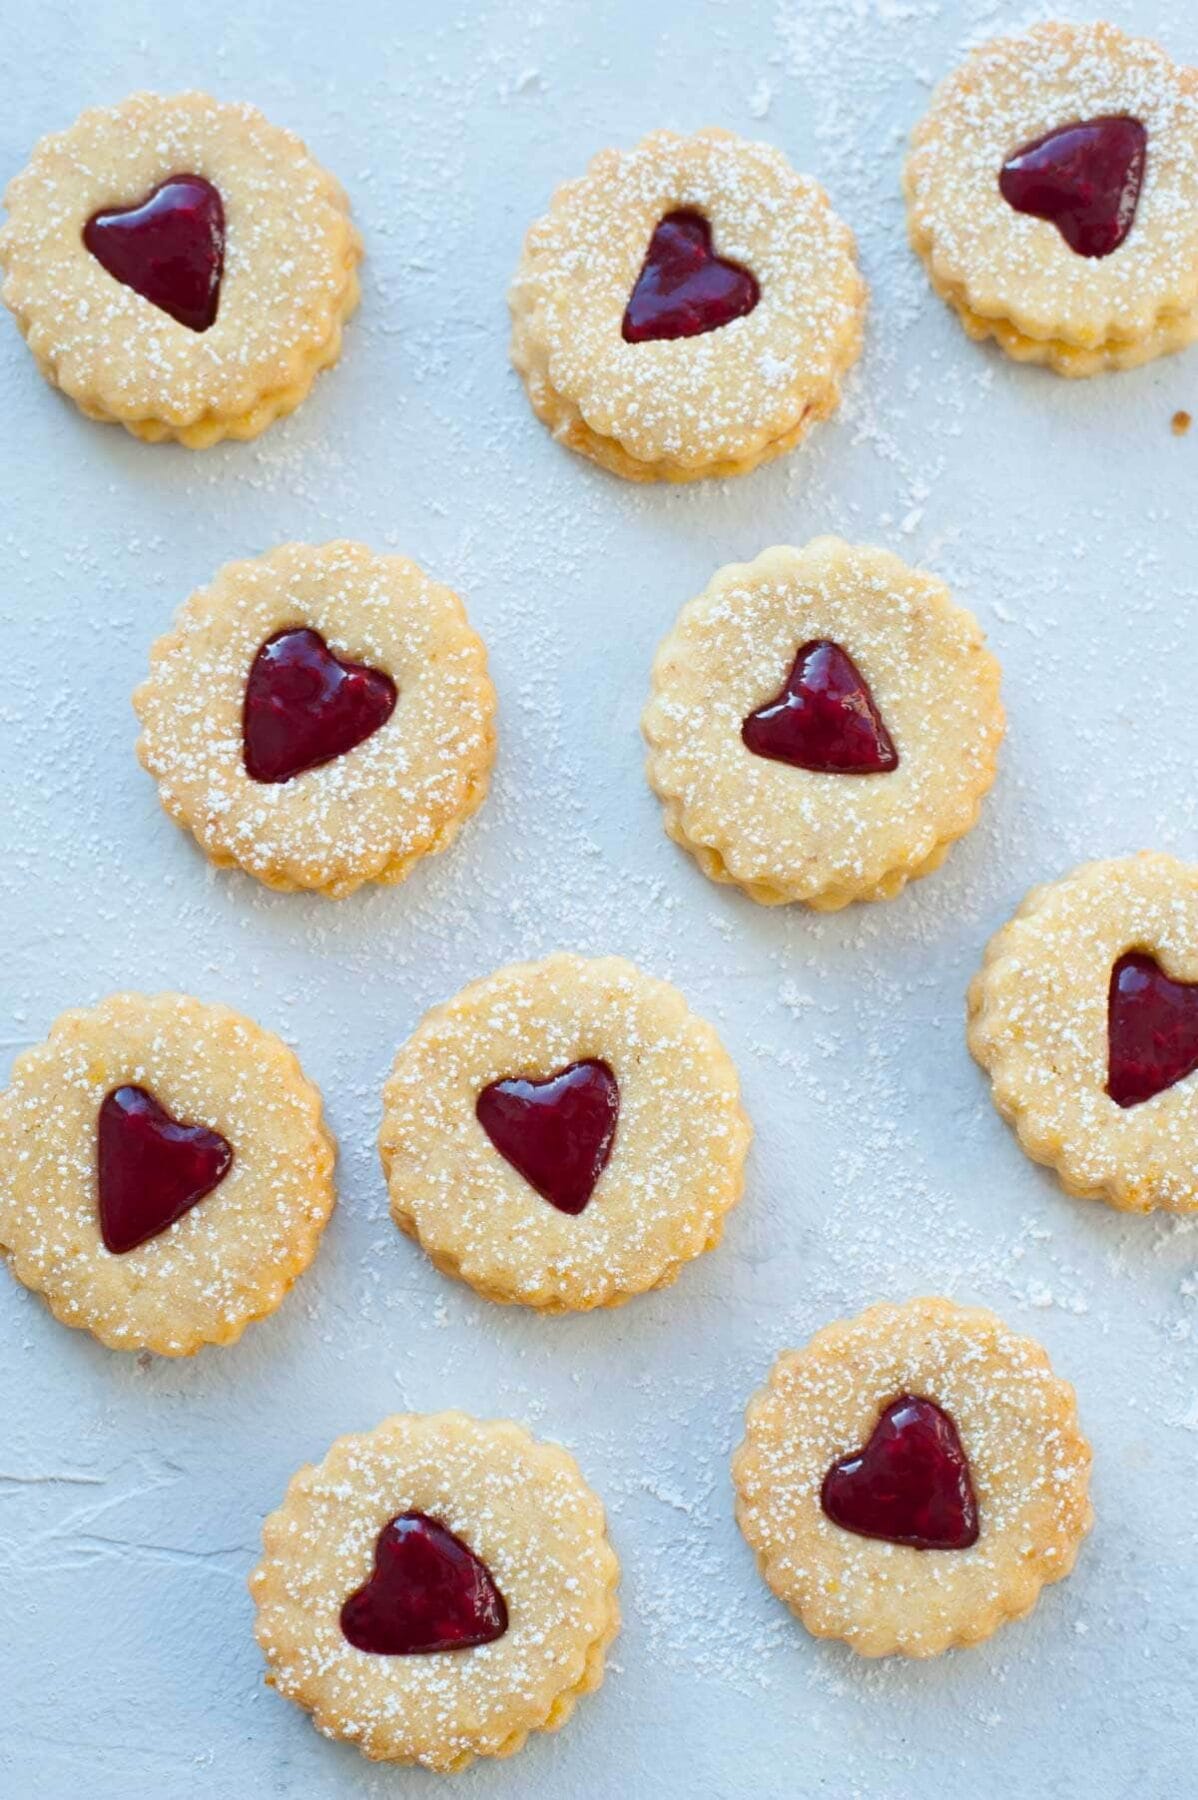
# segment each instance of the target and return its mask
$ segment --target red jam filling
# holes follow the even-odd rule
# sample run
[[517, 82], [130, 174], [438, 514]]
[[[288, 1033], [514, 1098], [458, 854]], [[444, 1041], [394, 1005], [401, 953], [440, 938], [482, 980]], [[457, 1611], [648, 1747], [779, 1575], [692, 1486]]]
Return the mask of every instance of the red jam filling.
[[506, 1603], [486, 1565], [460, 1539], [437, 1520], [419, 1512], [407, 1512], [387, 1522], [376, 1541], [374, 1570], [368, 1580], [344, 1601], [339, 1618], [342, 1634], [356, 1650], [382, 1655], [409, 1655], [468, 1649], [501, 1638], [509, 1626]]
[[166, 1230], [222, 1182], [233, 1162], [233, 1149], [221, 1135], [205, 1127], [183, 1124], [173, 1118], [145, 1088], [124, 1085], [107, 1094], [98, 1114], [98, 1209], [103, 1244], [112, 1254], [128, 1253]]
[[88, 219], [82, 232], [85, 246], [111, 276], [196, 333], [207, 332], [217, 317], [224, 258], [225, 220], [220, 192], [200, 175], [183, 174], [170, 177], [134, 206], [98, 211]]
[[873, 774], [894, 771], [900, 759], [865, 680], [847, 652], [830, 639], [806, 642], [799, 650], [784, 687], [776, 697], [743, 721], [741, 738], [751, 753], [815, 772], [843, 774]]
[[243, 715], [244, 764], [251, 780], [280, 784], [349, 752], [374, 734], [389, 718], [397, 702], [397, 688], [387, 675], [363, 665], [339, 660], [315, 630], [300, 628], [282, 631], [261, 645], [247, 679]]
[[932, 1402], [904, 1394], [885, 1409], [866, 1446], [833, 1465], [825, 1475], [821, 1492], [822, 1510], [833, 1523], [855, 1534], [921, 1549], [967, 1549], [979, 1536], [978, 1514], [967, 1459], [951, 1417]]
[[545, 1200], [564, 1213], [576, 1215], [584, 1210], [610, 1157], [619, 1115], [619, 1086], [608, 1064], [593, 1059], [574, 1063], [546, 1080], [506, 1079], [490, 1084], [477, 1096], [476, 1116], [495, 1148]]
[[1112, 968], [1108, 1000], [1108, 1096], [1124, 1109], [1143, 1103], [1198, 1070], [1198, 983], [1183, 983], [1168, 977], [1153, 956], [1139, 951], [1123, 955]]
[[1129, 233], [1134, 220], [1145, 169], [1147, 144], [1147, 129], [1136, 119], [1124, 116], [1102, 116], [1055, 129], [1022, 147], [1003, 164], [998, 179], [1001, 193], [1012, 209], [1053, 223], [1074, 253], [1087, 258], [1104, 258], [1119, 248]]
[[653, 232], [642, 269], [633, 288], [623, 320], [622, 335], [628, 343], [683, 338], [707, 333], [752, 312], [761, 296], [757, 280], [749, 270], [716, 254], [712, 247], [712, 231], [708, 220], [695, 211], [677, 210], [663, 217]]

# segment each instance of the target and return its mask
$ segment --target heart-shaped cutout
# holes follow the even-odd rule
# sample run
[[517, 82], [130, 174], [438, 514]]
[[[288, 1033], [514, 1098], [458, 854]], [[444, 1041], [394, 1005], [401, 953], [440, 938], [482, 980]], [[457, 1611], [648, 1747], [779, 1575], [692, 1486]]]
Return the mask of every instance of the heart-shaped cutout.
[[457, 1536], [433, 1517], [414, 1511], [395, 1516], [382, 1530], [376, 1542], [374, 1569], [368, 1580], [344, 1601], [340, 1615], [340, 1628], [347, 1641], [357, 1650], [384, 1655], [408, 1655], [467, 1649], [495, 1641], [507, 1631], [508, 1619], [506, 1604], [487, 1566]]
[[250, 778], [261, 783], [280, 784], [349, 752], [374, 734], [391, 716], [397, 701], [397, 688], [388, 675], [364, 665], [338, 659], [317, 631], [300, 627], [278, 633], [260, 647], [246, 683], [243, 714], [244, 765]]
[[1000, 192], [1012, 209], [1053, 223], [1071, 249], [1080, 256], [1097, 259], [1108, 256], [1122, 244], [1133, 225], [1145, 169], [1148, 133], [1138, 119], [1124, 116], [1101, 116], [1055, 129], [1022, 147], [1003, 164], [999, 177]]
[[1152, 955], [1137, 951], [1123, 955], [1112, 968], [1108, 999], [1108, 1095], [1124, 1110], [1142, 1103], [1198, 1071], [1198, 983], [1183, 983], [1168, 977]]
[[98, 1210], [103, 1244], [112, 1254], [123, 1254], [160, 1235], [213, 1190], [226, 1177], [233, 1160], [233, 1149], [223, 1136], [205, 1127], [178, 1122], [145, 1088], [124, 1085], [107, 1094], [98, 1114]]
[[619, 1117], [619, 1087], [611, 1068], [603, 1061], [582, 1059], [544, 1080], [517, 1078], [496, 1081], [482, 1090], [476, 1102], [476, 1116], [494, 1147], [542, 1197], [563, 1213], [578, 1215], [585, 1208], [610, 1157]]
[[84, 245], [110, 275], [191, 330], [200, 333], [210, 329], [217, 316], [224, 259], [225, 225], [223, 204], [218, 189], [198, 174], [181, 174], [170, 177], [134, 206], [98, 211], [87, 220], [83, 230]]
[[895, 770], [900, 759], [866, 682], [849, 654], [831, 639], [818, 639], [801, 646], [784, 686], [775, 698], [743, 720], [742, 739], [751, 753], [815, 772], [865, 775]]
[[718, 256], [712, 246], [711, 224], [700, 213], [680, 209], [664, 216], [655, 228], [623, 318], [622, 337], [629, 343], [683, 338], [707, 333], [752, 312], [761, 296], [757, 280], [747, 268]]
[[904, 1394], [885, 1409], [865, 1446], [832, 1466], [824, 1477], [821, 1493], [822, 1510], [833, 1523], [855, 1534], [921, 1549], [967, 1549], [979, 1536], [978, 1514], [967, 1460], [955, 1426], [949, 1415], [931, 1401]]

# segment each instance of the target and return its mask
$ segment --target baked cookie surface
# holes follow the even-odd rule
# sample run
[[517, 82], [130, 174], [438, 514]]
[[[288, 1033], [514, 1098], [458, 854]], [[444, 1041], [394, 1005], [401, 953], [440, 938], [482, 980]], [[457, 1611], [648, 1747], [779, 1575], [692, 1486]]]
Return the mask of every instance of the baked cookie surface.
[[122, 424], [137, 437], [204, 448], [226, 437], [252, 438], [304, 400], [317, 374], [338, 359], [343, 324], [357, 305], [361, 243], [340, 185], [312, 159], [299, 137], [268, 122], [257, 109], [189, 92], [170, 97], [138, 92], [117, 106], [87, 110], [68, 130], [43, 138], [6, 192], [9, 220], [0, 232], [1, 291], [46, 378], [92, 418]]
[[351, 1740], [371, 1759], [415, 1763], [440, 1772], [462, 1769], [477, 1756], [505, 1757], [519, 1751], [531, 1731], [559, 1729], [581, 1696], [600, 1687], [608, 1647], [618, 1631], [618, 1562], [606, 1533], [603, 1507], [565, 1449], [536, 1441], [519, 1425], [449, 1413], [393, 1416], [370, 1432], [338, 1439], [321, 1462], [296, 1473], [281, 1506], [265, 1521], [263, 1558], [249, 1580], [257, 1610], [256, 1635], [269, 1665], [268, 1682], [307, 1710], [324, 1735]]
[[231, 1344], [250, 1321], [273, 1312], [313, 1257], [334, 1203], [334, 1143], [323, 1121], [320, 1097], [282, 1041], [225, 1007], [205, 1005], [187, 996], [120, 994], [88, 1010], [63, 1013], [44, 1043], [18, 1057], [0, 1105], [0, 1245], [16, 1278], [42, 1296], [62, 1323], [87, 1330], [111, 1348], [187, 1356], [204, 1344]]
[[1085, 865], [1059, 881], [1033, 889], [1011, 921], [994, 936], [968, 994], [968, 1040], [971, 1053], [991, 1077], [993, 1100], [1031, 1158], [1052, 1167], [1068, 1192], [1136, 1212], [1198, 1210], [1198, 869], [1165, 854], [1147, 853]]
[[380, 1148], [395, 1220], [444, 1272], [463, 1279], [488, 1298], [558, 1312], [613, 1305], [674, 1280], [684, 1263], [719, 1243], [726, 1213], [740, 1198], [751, 1128], [740, 1103], [736, 1072], [712, 1028], [690, 1012], [678, 991], [618, 958], [587, 959], [561, 952], [537, 963], [510, 966], [484, 978], [428, 1013], [401, 1051], [385, 1088]]
[[819, 1330], [804, 1349], [784, 1353], [747, 1409], [746, 1436], [733, 1461], [738, 1521], [766, 1582], [815, 1636], [841, 1639], [862, 1655], [934, 1656], [953, 1646], [975, 1644], [1033, 1608], [1043, 1586], [1067, 1576], [1093, 1519], [1088, 1497], [1091, 1452], [1078, 1427], [1073, 1389], [1053, 1374], [1041, 1347], [1009, 1331], [992, 1313], [932, 1298], [877, 1307]]
[[495, 699], [483, 648], [457, 597], [403, 557], [375, 554], [361, 545], [338, 541], [321, 547], [288, 544], [259, 559], [228, 565], [184, 604], [170, 632], [153, 647], [150, 674], [132, 699], [142, 726], [138, 757], [156, 781], [163, 806], [219, 867], [238, 866], [273, 889], [313, 889], [339, 899], [366, 882], [399, 883], [421, 857], [444, 849], [486, 797], [495, 750]]
[[937, 89], [930, 110], [914, 133], [904, 176], [910, 236], [937, 293], [954, 307], [971, 337], [992, 337], [1017, 360], [1045, 363], [1069, 377], [1128, 367], [1180, 348], [1198, 338], [1198, 72], [1179, 67], [1151, 40], [1129, 37], [1112, 25], [1046, 23], [981, 47]]
[[782, 546], [718, 571], [704, 593], [684, 607], [654, 660], [652, 694], [643, 716], [649, 782], [663, 803], [666, 829], [714, 880], [734, 883], [763, 905], [800, 901], [819, 910], [834, 910], [853, 901], [888, 898], [941, 863], [952, 843], [972, 827], [994, 776], [1004, 725], [997, 666], [972, 615], [951, 602], [943, 585], [884, 551], [823, 536], [798, 549]]
[[795, 172], [775, 148], [710, 129], [688, 137], [655, 131], [631, 151], [604, 151], [584, 176], [559, 188], [546, 215], [531, 228], [509, 298], [513, 322], [512, 357], [535, 411], [559, 441], [626, 479], [679, 481], [744, 473], [795, 446], [813, 422], [834, 412], [842, 379], [860, 352], [866, 290], [856, 267], [854, 241], [816, 182]]

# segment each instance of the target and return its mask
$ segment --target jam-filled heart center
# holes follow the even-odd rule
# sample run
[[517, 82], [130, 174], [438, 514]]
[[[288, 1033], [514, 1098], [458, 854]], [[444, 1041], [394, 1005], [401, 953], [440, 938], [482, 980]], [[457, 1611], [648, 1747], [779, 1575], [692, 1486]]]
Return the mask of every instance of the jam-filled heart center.
[[897, 767], [900, 758], [867, 683], [849, 654], [832, 639], [811, 640], [800, 647], [784, 686], [776, 696], [742, 722], [742, 741], [753, 754], [814, 772], [864, 775], [890, 772]]
[[355, 1649], [382, 1655], [409, 1655], [469, 1649], [501, 1638], [508, 1628], [507, 1604], [485, 1563], [455, 1534], [431, 1516], [413, 1510], [395, 1517], [385, 1525], [376, 1542], [374, 1569], [368, 1580], [345, 1600], [340, 1613], [341, 1633]]
[[1003, 165], [998, 178], [1001, 195], [1014, 210], [1053, 223], [1071, 249], [1080, 256], [1097, 259], [1108, 256], [1124, 242], [1134, 221], [1146, 165], [1147, 132], [1138, 119], [1124, 116], [1101, 116], [1052, 130], [1016, 151]]
[[1108, 1096], [1124, 1109], [1139, 1105], [1198, 1071], [1198, 983], [1180, 982], [1169, 977], [1151, 954], [1135, 950], [1119, 958], [1112, 969], [1108, 998]]
[[385, 672], [338, 658], [315, 629], [294, 628], [273, 635], [257, 652], [246, 685], [243, 713], [244, 764], [250, 778], [261, 783], [280, 784], [349, 752], [373, 735], [389, 720], [398, 699], [396, 685]]
[[644, 262], [629, 299], [622, 323], [622, 337], [629, 343], [682, 338], [705, 334], [753, 311], [761, 295], [758, 283], [752, 272], [738, 263], [719, 257], [713, 248], [710, 221], [692, 210], [676, 210], [664, 216], [653, 231]]
[[209, 330], [217, 317], [224, 260], [225, 220], [221, 194], [205, 177], [189, 173], [171, 176], [133, 206], [98, 211], [87, 220], [82, 233], [85, 246], [110, 275], [197, 334]]
[[893, 1401], [882, 1414], [866, 1445], [830, 1467], [820, 1489], [822, 1510], [833, 1523], [853, 1533], [919, 1549], [966, 1549], [976, 1542], [979, 1532], [978, 1513], [967, 1459], [952, 1418], [933, 1402], [907, 1394]]
[[203, 1126], [182, 1123], [173, 1117], [146, 1088], [127, 1084], [109, 1092], [100, 1107], [97, 1124], [97, 1165], [98, 1209], [102, 1240], [112, 1254], [129, 1252], [165, 1231], [218, 1186], [232, 1166], [234, 1150], [223, 1136]]
[[564, 1213], [578, 1215], [585, 1208], [609, 1159], [616, 1134], [620, 1103], [617, 1079], [606, 1062], [589, 1059], [572, 1064], [546, 1079], [510, 1078], [491, 1083], [477, 1096], [476, 1116], [494, 1147], [545, 1200]]

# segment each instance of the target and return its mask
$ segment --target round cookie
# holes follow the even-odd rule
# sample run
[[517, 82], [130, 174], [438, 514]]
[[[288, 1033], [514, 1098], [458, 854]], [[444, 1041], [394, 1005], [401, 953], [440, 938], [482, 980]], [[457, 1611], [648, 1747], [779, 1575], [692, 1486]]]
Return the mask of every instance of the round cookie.
[[820, 1330], [802, 1350], [783, 1353], [747, 1411], [746, 1436], [733, 1461], [738, 1521], [768, 1585], [816, 1636], [841, 1639], [863, 1656], [932, 1657], [953, 1646], [976, 1644], [1034, 1607], [1042, 1586], [1067, 1576], [1093, 1518], [1088, 1496], [1091, 1450], [1079, 1431], [1073, 1389], [1054, 1375], [1040, 1346], [1009, 1331], [992, 1313], [933, 1298], [880, 1306]]
[[338, 360], [343, 324], [357, 304], [361, 244], [343, 191], [294, 134], [269, 123], [255, 108], [189, 92], [170, 97], [138, 92], [117, 106], [87, 110], [68, 130], [40, 139], [26, 168], [7, 188], [8, 222], [0, 232], [0, 265], [7, 274], [1, 291], [44, 375], [91, 418], [119, 423], [139, 438], [204, 448], [226, 437], [252, 438], [304, 400], [318, 372]]
[[970, 1052], [990, 1076], [995, 1106], [1014, 1127], [1028, 1156], [1052, 1167], [1068, 1192], [1133, 1212], [1198, 1210], [1198, 869], [1165, 854], [1147, 853], [1085, 865], [1060, 881], [1033, 889], [1011, 921], [994, 936], [968, 994]]
[[1136, 365], [1198, 339], [1198, 71], [1176, 67], [1157, 45], [1107, 24], [1044, 23], [979, 48], [937, 90], [929, 112], [915, 131], [904, 177], [910, 236], [937, 293], [954, 307], [971, 337], [993, 336], [1008, 355], [1078, 377]]
[[444, 849], [485, 798], [495, 752], [494, 701], [484, 646], [470, 627], [458, 597], [401, 556], [377, 555], [357, 543], [333, 542], [323, 547], [288, 544], [261, 558], [228, 565], [183, 605], [170, 632], [154, 645], [149, 676], [132, 698], [143, 729], [137, 748], [142, 765], [155, 777], [163, 806], [219, 867], [235, 865], [276, 890], [313, 889], [338, 899], [368, 881], [401, 882], [420, 858]]
[[249, 1580], [257, 1609], [256, 1636], [268, 1662], [270, 1685], [308, 1710], [324, 1735], [352, 1740], [369, 1759], [418, 1764], [442, 1772], [462, 1769], [477, 1756], [512, 1756], [532, 1731], [555, 1731], [569, 1718], [579, 1697], [601, 1686], [607, 1649], [619, 1629], [617, 1559], [607, 1537], [603, 1507], [568, 1453], [509, 1422], [480, 1422], [457, 1412], [392, 1416], [371, 1432], [337, 1439], [320, 1465], [303, 1467], [292, 1479], [282, 1505], [264, 1523], [264, 1557]]
[[884, 551], [822, 536], [800, 549], [780, 546], [718, 571], [704, 593], [684, 607], [655, 658], [651, 698], [643, 716], [649, 782], [663, 803], [666, 829], [715, 881], [734, 883], [762, 905], [802, 902], [818, 910], [835, 910], [853, 901], [888, 898], [941, 863], [953, 842], [973, 827], [993, 778], [1004, 725], [997, 666], [972, 615], [952, 603], [943, 585]]
[[16, 1059], [9, 1088], [0, 1098], [0, 1244], [17, 1279], [42, 1296], [61, 1323], [88, 1330], [110, 1348], [180, 1356], [237, 1339], [250, 1321], [271, 1314], [312, 1259], [334, 1203], [334, 1142], [323, 1121], [320, 1096], [282, 1041], [231, 1010], [175, 994], [119, 994], [88, 1010], [67, 1012], [56, 1021], [47, 1040]]
[[588, 959], [560, 952], [540, 962], [502, 968], [429, 1012], [400, 1051], [385, 1090], [380, 1146], [395, 1222], [418, 1241], [435, 1264], [490, 1299], [558, 1313], [613, 1305], [674, 1280], [684, 1263], [719, 1243], [725, 1215], [740, 1197], [751, 1127], [740, 1104], [736, 1073], [712, 1028], [690, 1012], [678, 991], [618, 958]]
[[631, 151], [604, 150], [581, 178], [559, 187], [547, 214], [530, 229], [509, 297], [513, 326], [511, 354], [535, 411], [559, 441], [626, 479], [679, 481], [742, 474], [796, 446], [813, 422], [831, 415], [839, 401], [841, 379], [860, 354], [866, 290], [856, 265], [853, 239], [816, 181], [796, 173], [776, 149], [713, 128], [688, 137], [655, 131]]

